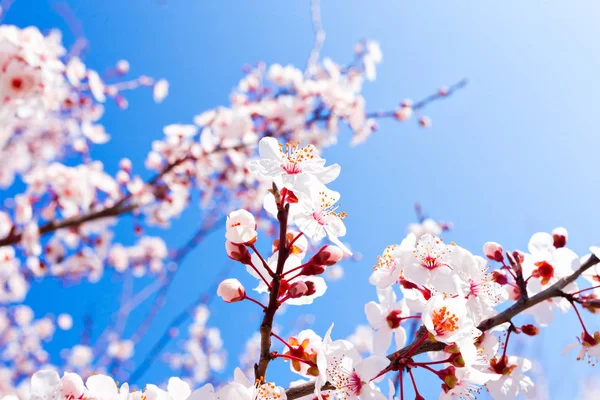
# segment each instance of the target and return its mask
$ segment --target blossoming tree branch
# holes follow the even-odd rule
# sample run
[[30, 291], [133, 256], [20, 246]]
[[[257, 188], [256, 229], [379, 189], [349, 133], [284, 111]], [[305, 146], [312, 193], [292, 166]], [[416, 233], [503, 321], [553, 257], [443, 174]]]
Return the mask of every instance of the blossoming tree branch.
[[[305, 68], [260, 63], [244, 70], [244, 76], [231, 93], [231, 104], [202, 112], [189, 123], [164, 126], [164, 137], [152, 143], [143, 168], [123, 158], [112, 175], [105, 171], [105, 165], [92, 157], [91, 149], [111, 141], [102, 121], [107, 101], [126, 111], [129, 91], [150, 87], [156, 104], [168, 95], [168, 81], [142, 75], [131, 77], [127, 60], [117, 61], [102, 73], [85, 64], [86, 42], [80, 24], [65, 4], [56, 7], [78, 39], [67, 49], [58, 30], [43, 33], [35, 27], [22, 28], [0, 23], [0, 187], [7, 189], [0, 213], [0, 395], [13, 399], [48, 398], [83, 399], [150, 398], [167, 394], [154, 385], [130, 393], [126, 383], [119, 387], [106, 375], [92, 375], [84, 385], [82, 378], [98, 372], [137, 382], [150, 364], [164, 362], [164, 369], [178, 371], [184, 380], [173, 379], [167, 388], [170, 398], [188, 398], [188, 384], [199, 386], [225, 367], [225, 354], [219, 329], [208, 326], [209, 304], [217, 294], [229, 301], [254, 301], [265, 313], [258, 338], [260, 358], [254, 361], [251, 341], [244, 362], [255, 365], [253, 382], [236, 373], [236, 378], [245, 387], [221, 385], [219, 398], [239, 398], [239, 390], [251, 396], [272, 396], [278, 389], [263, 381], [274, 358], [285, 358], [304, 376], [316, 377], [323, 363], [316, 334], [305, 331], [297, 338], [282, 339], [273, 328], [276, 315], [282, 304], [307, 305], [327, 291], [323, 273], [340, 276], [339, 260], [350, 252], [338, 238], [344, 235], [343, 213], [334, 209], [340, 195], [323, 186], [338, 177], [340, 166], [325, 167], [319, 151], [336, 143], [345, 128], [352, 132], [351, 145], [359, 145], [377, 130], [377, 119], [413, 120], [426, 129], [432, 122], [422, 111], [432, 102], [446, 98], [467, 84], [463, 80], [417, 101], [405, 100], [385, 111], [369, 111], [361, 92], [365, 81], [373, 81], [382, 56], [378, 43], [365, 40], [356, 45], [351, 62], [344, 65], [320, 56], [324, 35], [321, 25], [318, 0], [312, 6], [315, 42]], [[212, 231], [222, 227], [227, 214], [227, 252], [259, 280], [258, 291], [269, 296], [268, 304], [252, 298], [232, 277], [200, 294], [175, 320], [139, 366], [131, 366], [131, 358], [152, 325], [183, 259]], [[93, 317], [86, 317], [80, 341], [61, 351], [62, 363], [57, 365], [45, 348], [57, 330], [72, 330], [74, 317], [65, 313], [41, 316], [23, 302], [31, 289], [49, 277], [71, 285], [84, 281], [97, 283], [107, 275], [117, 276], [123, 288], [119, 308], [99, 337], [92, 337]], [[171, 222], [191, 207], [194, 196], [201, 198], [202, 219], [183, 246], [172, 251], [162, 238], [146, 234], [147, 227], [169, 228]], [[189, 336], [179, 352], [161, 354], [164, 347], [190, 317]], [[120, 219], [128, 215], [134, 217], [136, 241], [127, 245], [116, 232]], [[124, 335], [129, 314], [147, 302], [152, 302], [135, 333]], [[256, 229], [266, 233], [278, 231], [274, 249], [259, 253]], [[410, 231], [438, 234], [448, 226], [425, 218]], [[331, 242], [304, 263], [304, 257], [326, 236]], [[0, 19], [9, 18], [12, 0], [0, 1]], [[287, 350], [276, 354], [271, 340], [286, 342]], [[139, 291], [132, 288], [143, 276], [152, 282]], [[203, 399], [215, 390], [206, 386], [199, 396]]]

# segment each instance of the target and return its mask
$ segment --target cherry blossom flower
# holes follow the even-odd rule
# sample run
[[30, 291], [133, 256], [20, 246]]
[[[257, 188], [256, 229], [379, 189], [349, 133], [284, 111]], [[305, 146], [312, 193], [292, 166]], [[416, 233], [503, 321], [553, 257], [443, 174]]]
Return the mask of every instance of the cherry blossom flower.
[[374, 270], [368, 281], [379, 289], [383, 289], [390, 286], [398, 281], [403, 275], [404, 267], [412, 262], [414, 258], [414, 249], [416, 242], [416, 235], [410, 234], [398, 245], [387, 246], [382, 255], [378, 256], [377, 263], [373, 268]]
[[379, 304], [372, 301], [365, 305], [365, 311], [368, 321], [372, 328], [377, 330], [373, 338], [373, 348], [375, 354], [385, 354], [392, 340], [392, 335], [394, 335], [397, 350], [401, 348], [406, 344], [406, 331], [401, 325], [403, 318], [410, 317], [410, 312], [404, 301], [397, 302], [395, 293], [392, 288], [378, 289]]
[[593, 366], [597, 364], [600, 359], [600, 332], [596, 332], [592, 335], [584, 331], [578, 339], [578, 343], [568, 344], [563, 351], [563, 355], [569, 351], [575, 348], [581, 348], [577, 356], [577, 360], [582, 360], [587, 358], [589, 363], [591, 363]]
[[327, 380], [335, 387], [333, 391], [337, 397], [349, 400], [356, 399], [360, 396], [366, 398], [385, 400], [385, 396], [377, 390], [371, 381], [384, 369], [391, 363], [387, 358], [379, 356], [372, 356], [363, 360], [350, 342], [343, 340], [330, 341], [332, 326], [326, 334], [323, 340], [323, 345], [317, 357], [317, 364], [320, 371], [315, 383], [315, 393], [319, 399], [323, 399], [320, 388]]
[[410, 281], [418, 285], [434, 287], [438, 290], [444, 292], [453, 293], [455, 288], [450, 277], [453, 267], [448, 263], [454, 246], [444, 244], [440, 238], [426, 234], [419, 238], [413, 251], [413, 259], [411, 263], [404, 266], [404, 277]]
[[467, 299], [466, 305], [469, 311], [471, 318], [477, 323], [488, 317], [495, 315], [496, 311], [492, 308], [508, 298], [506, 290], [495, 282], [492, 276], [488, 271], [487, 262], [482, 258], [477, 256], [473, 256], [469, 251], [459, 246], [454, 246], [449, 258], [449, 262], [453, 267], [455, 273], [453, 277], [455, 283], [459, 294]]
[[450, 385], [446, 382], [442, 385], [443, 391], [438, 399], [443, 400], [462, 399], [466, 400], [471, 399], [475, 400], [482, 390], [482, 386], [486, 385], [491, 380], [496, 380], [500, 379], [500, 375], [496, 374], [487, 374], [472, 368], [466, 367], [455, 369], [455, 381]]
[[304, 363], [296, 360], [301, 359], [312, 362], [316, 364], [317, 355], [321, 348], [322, 344], [322, 340], [312, 329], [307, 329], [299, 332], [297, 336], [290, 337], [287, 341], [292, 347], [288, 349], [287, 345], [283, 352], [284, 355], [290, 355], [298, 358], [294, 360], [290, 360], [290, 367], [291, 371], [305, 377], [315, 376], [318, 375], [318, 369], [311, 367], [308, 363]]
[[495, 372], [499, 374], [500, 378], [496, 380], [489, 381], [486, 386], [490, 394], [494, 400], [505, 400], [514, 399], [520, 396], [531, 399], [535, 398], [536, 394], [534, 383], [529, 376], [525, 375], [532, 367], [531, 361], [525, 358], [511, 356], [513, 357], [505, 357], [505, 361], [498, 361], [494, 359], [490, 368]]
[[326, 235], [335, 244], [344, 250], [346, 253], [351, 254], [350, 250], [338, 239], [346, 234], [346, 228], [342, 220], [348, 215], [343, 212], [338, 212], [336, 204], [340, 197], [339, 193], [333, 191], [323, 187], [319, 192], [313, 191], [310, 198], [298, 204], [303, 208], [294, 217], [294, 222], [301, 231], [310, 238], [315, 241], [321, 241]]
[[269, 137], [264, 137], [259, 143], [259, 148], [260, 160], [253, 161], [249, 163], [249, 169], [265, 179], [274, 181], [279, 186], [288, 185], [292, 188], [296, 189], [306, 189], [309, 184], [314, 181], [323, 184], [327, 184], [336, 179], [340, 172], [340, 166], [337, 164], [325, 167], [325, 160], [320, 157], [316, 152], [316, 148], [312, 145], [301, 147], [295, 143], [289, 143], [284, 147], [278, 143], [276, 139]]
[[449, 298], [445, 298], [444, 295], [438, 294], [429, 299], [423, 311], [421, 318], [423, 324], [434, 339], [446, 343], [456, 343], [468, 366], [476, 357], [476, 349], [474, 343], [474, 338], [480, 334], [475, 325], [473, 320], [469, 317], [466, 305], [467, 300], [459, 297]]
[[166, 98], [168, 94], [169, 86], [168, 81], [161, 79], [156, 82], [153, 89], [153, 98], [156, 103], [161, 103]]

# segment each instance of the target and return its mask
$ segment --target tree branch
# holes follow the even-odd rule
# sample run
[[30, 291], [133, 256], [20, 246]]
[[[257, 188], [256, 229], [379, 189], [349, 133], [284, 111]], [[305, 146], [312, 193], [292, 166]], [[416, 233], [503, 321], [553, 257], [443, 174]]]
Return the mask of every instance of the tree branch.
[[[523, 301], [518, 301], [510, 307], [493, 317], [486, 319], [478, 325], [478, 329], [484, 332], [492, 328], [507, 322], [522, 312], [542, 302], [550, 299], [554, 297], [562, 297], [564, 288], [568, 285], [573, 282], [584, 272], [600, 262], [598, 258], [592, 254], [589, 259], [585, 262], [574, 272], [570, 276], [562, 278], [545, 290], [530, 298]], [[290, 388], [286, 392], [288, 400], [293, 400], [314, 393], [314, 382], [307, 382], [307, 383]], [[412, 343], [397, 351], [387, 356], [391, 362], [395, 362], [405, 356], [414, 343], [418, 341], [422, 336], [427, 334], [426, 328], [422, 325], [417, 332], [415, 339]], [[431, 351], [439, 351], [446, 347], [444, 343], [426, 340], [412, 351], [412, 356]], [[328, 384], [321, 389], [326, 390], [333, 388]]]
[[[88, 222], [104, 218], [113, 217], [128, 213], [136, 209], [141, 205], [135, 203], [125, 204], [134, 196], [130, 193], [123, 197], [113, 205], [90, 213], [69, 218], [64, 219], [60, 221], [52, 221], [40, 227], [39, 230], [40, 235], [44, 235], [64, 228], [76, 227]], [[147, 182], [147, 185], [155, 185], [163, 176], [171, 171], [177, 166], [191, 158], [186, 156], [170, 164], [158, 174], [154, 176], [151, 180]], [[22, 240], [22, 232], [14, 232], [0, 241], [0, 247], [17, 244]]]
[[272, 280], [269, 298], [269, 303], [267, 307], [260, 327], [261, 343], [260, 358], [258, 363], [254, 367], [256, 380], [265, 380], [268, 365], [272, 358], [271, 353], [271, 335], [274, 316], [279, 306], [278, 300], [281, 280], [285, 263], [289, 255], [289, 251], [286, 238], [289, 212], [289, 203], [279, 209], [277, 217], [280, 227], [279, 241], [278, 258], [275, 274]]

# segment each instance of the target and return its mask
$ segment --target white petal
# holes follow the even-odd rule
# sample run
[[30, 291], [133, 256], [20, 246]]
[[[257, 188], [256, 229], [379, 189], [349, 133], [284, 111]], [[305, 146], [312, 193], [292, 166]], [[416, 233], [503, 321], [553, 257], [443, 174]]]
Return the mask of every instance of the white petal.
[[169, 394], [172, 398], [172, 400], [185, 400], [191, 395], [191, 390], [188, 384], [180, 379], [181, 378], [173, 377], [169, 379], [167, 389]]
[[110, 377], [105, 375], [91, 375], [86, 381], [86, 386], [93, 395], [97, 400], [108, 400], [117, 395], [118, 393], [117, 387], [114, 380]]
[[371, 356], [358, 363], [355, 367], [355, 371], [358, 375], [363, 381], [368, 382], [372, 379], [377, 375], [391, 363], [386, 357], [378, 356]]
[[262, 159], [277, 161], [281, 162], [283, 155], [280, 149], [279, 142], [275, 138], [269, 137], [265, 137], [260, 140], [259, 145], [259, 154]]
[[191, 393], [191, 395], [186, 399], [189, 400], [209, 400], [213, 398], [214, 392], [214, 388], [212, 384], [207, 384], [202, 387], [203, 388], [198, 389]]
[[53, 370], [41, 370], [34, 374], [31, 379], [31, 394], [33, 398], [40, 397], [41, 399], [54, 398], [61, 388], [61, 381], [57, 372]]
[[385, 355], [390, 345], [392, 338], [392, 330], [388, 326], [380, 328], [373, 336], [373, 353], [380, 355]]

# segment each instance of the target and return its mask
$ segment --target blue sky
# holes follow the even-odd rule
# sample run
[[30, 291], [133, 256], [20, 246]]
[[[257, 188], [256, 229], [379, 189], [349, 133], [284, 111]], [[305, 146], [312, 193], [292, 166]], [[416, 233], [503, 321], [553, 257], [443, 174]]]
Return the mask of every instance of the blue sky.
[[[324, 152], [328, 160], [342, 164], [342, 174], [332, 187], [342, 193], [343, 208], [349, 213], [347, 241], [364, 255], [363, 262], [347, 263], [345, 279], [331, 285], [327, 295], [305, 311], [316, 315], [314, 329], [322, 334], [334, 319], [338, 338], [348, 335], [357, 323], [366, 323], [362, 306], [376, 296], [367, 279], [376, 256], [387, 245], [402, 240], [407, 223], [414, 221], [413, 203], [418, 200], [433, 217], [453, 221], [456, 227], [447, 237], [477, 253], [486, 240], [500, 241], [506, 248], [525, 248], [531, 233], [563, 225], [570, 231], [570, 246], [581, 255], [598, 240], [597, 150], [600, 144], [597, 133], [600, 54], [597, 43], [600, 3], [592, 2], [527, 1], [483, 2], [436, 2], [325, 0], [322, 9], [327, 39], [322, 53], [341, 63], [350, 60], [353, 44], [364, 37], [380, 41], [384, 56], [376, 82], [368, 84], [364, 92], [369, 110], [390, 109], [404, 97], [419, 99], [441, 86], [468, 77], [469, 86], [448, 100], [427, 108], [434, 127], [426, 131], [411, 123], [381, 122], [381, 129], [364, 145], [350, 149], [345, 142]], [[270, 1], [111, 0], [88, 2], [67, 1], [80, 21], [91, 44], [85, 63], [100, 70], [123, 57], [130, 61], [133, 75], [142, 73], [170, 80], [170, 97], [161, 105], [154, 105], [147, 90], [138, 90], [129, 96], [130, 109], [124, 113], [109, 105], [104, 122], [112, 137], [111, 143], [94, 149], [93, 155], [114, 172], [119, 159], [127, 155], [140, 168], [153, 139], [161, 138], [163, 125], [177, 122], [188, 123], [200, 111], [225, 103], [245, 64], [261, 61], [303, 66], [313, 43], [308, 1]], [[225, 262], [222, 231], [213, 235], [184, 262], [167, 302], [135, 357], [140, 360], [171, 318], [206, 288]], [[543, 352], [542, 367], [553, 399], [571, 394], [584, 377], [596, 371], [573, 357], [561, 358], [560, 350], [580, 332], [571, 312], [537, 338], [522, 341], [522, 350], [537, 357]], [[41, 313], [67, 311], [79, 316], [91, 310], [100, 325], [115, 308], [119, 285], [108, 278], [96, 286], [76, 286], [63, 289], [54, 281], [35, 286], [27, 301]], [[216, 301], [211, 323], [221, 328], [233, 368], [242, 344], [257, 328], [259, 315], [250, 304], [225, 305]], [[43, 29], [68, 27], [46, 0], [17, 0], [4, 21], [21, 26], [35, 25]], [[173, 248], [184, 243], [202, 216], [195, 210], [161, 234]], [[57, 334], [52, 347], [54, 355], [78, 336], [75, 332]], [[130, 220], [120, 224], [119, 233], [124, 243], [132, 241]], [[159, 380], [166, 376], [159, 366], [152, 368], [143, 381]], [[281, 320], [283, 325], [299, 313], [291, 310]], [[598, 329], [598, 321], [585, 314], [590, 327]], [[287, 379], [287, 374], [274, 372], [271, 377]], [[425, 391], [425, 397], [434, 396], [435, 391]]]

